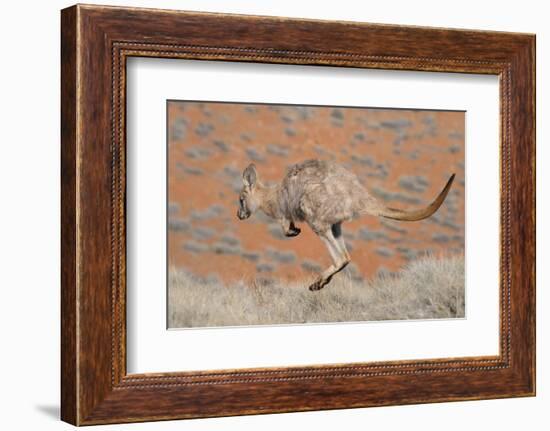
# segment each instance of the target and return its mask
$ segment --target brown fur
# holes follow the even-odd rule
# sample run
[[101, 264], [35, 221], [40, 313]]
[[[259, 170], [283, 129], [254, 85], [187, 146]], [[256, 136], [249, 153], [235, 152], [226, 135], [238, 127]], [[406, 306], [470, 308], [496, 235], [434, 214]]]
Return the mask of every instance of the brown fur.
[[305, 222], [323, 240], [331, 256], [333, 262], [308, 289], [319, 290], [329, 283], [332, 277], [349, 263], [350, 257], [345, 245], [342, 234], [342, 223], [366, 214], [405, 221], [415, 221], [424, 219], [432, 215], [442, 204], [453, 182], [454, 173], [441, 192], [431, 204], [422, 209], [404, 210], [387, 207], [370, 194], [360, 182], [356, 175], [335, 162], [316, 160], [308, 160], [290, 167], [280, 183], [270, 187], [262, 184], [254, 164], [250, 164], [243, 172], [243, 188], [240, 195], [240, 205], [237, 215], [239, 219], [246, 219], [259, 209], [269, 216], [278, 220], [286, 236], [296, 236], [301, 232], [294, 223]]

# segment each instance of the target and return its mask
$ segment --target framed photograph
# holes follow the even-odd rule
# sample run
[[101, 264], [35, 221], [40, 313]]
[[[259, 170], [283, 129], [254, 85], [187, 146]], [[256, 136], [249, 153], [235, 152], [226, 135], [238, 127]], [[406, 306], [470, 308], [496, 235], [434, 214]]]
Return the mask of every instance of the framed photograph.
[[525, 34], [81, 5], [62, 10], [62, 184], [62, 350], [61, 419], [83, 425], [528, 396], [535, 395], [535, 36]]

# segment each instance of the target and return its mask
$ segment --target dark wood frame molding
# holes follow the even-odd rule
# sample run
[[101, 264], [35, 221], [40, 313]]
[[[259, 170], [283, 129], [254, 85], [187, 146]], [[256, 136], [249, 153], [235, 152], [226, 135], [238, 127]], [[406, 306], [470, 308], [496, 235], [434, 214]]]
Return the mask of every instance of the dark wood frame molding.
[[[525, 396], [535, 395], [535, 35], [414, 27], [159, 10], [77, 5], [62, 11], [61, 40], [61, 114], [62, 144], [61, 149], [62, 231], [61, 416], [64, 421], [77, 425], [329, 409]], [[350, 67], [492, 74], [500, 76], [501, 136], [501, 184], [500, 351], [499, 356], [448, 358], [429, 360], [215, 371], [144, 374], [126, 374], [125, 270], [125, 134], [126, 58], [135, 56]]]

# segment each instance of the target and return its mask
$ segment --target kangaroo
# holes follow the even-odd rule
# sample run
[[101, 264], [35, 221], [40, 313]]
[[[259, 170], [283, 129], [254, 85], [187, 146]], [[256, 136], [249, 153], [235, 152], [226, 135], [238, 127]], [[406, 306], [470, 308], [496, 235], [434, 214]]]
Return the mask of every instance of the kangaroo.
[[281, 182], [273, 186], [267, 186], [260, 181], [259, 175], [254, 164], [250, 164], [242, 173], [243, 187], [240, 193], [237, 217], [241, 220], [246, 219], [259, 210], [279, 222], [285, 236], [294, 237], [300, 234], [301, 230], [295, 224], [304, 221], [321, 239], [327, 248], [332, 260], [332, 265], [321, 273], [314, 283], [309, 286], [309, 291], [318, 291], [328, 284], [334, 275], [346, 267], [351, 259], [345, 245], [342, 233], [342, 223], [364, 215], [378, 216], [401, 221], [416, 221], [424, 219], [434, 214], [444, 201], [454, 180], [455, 174], [451, 175], [445, 186], [432, 203], [421, 209], [400, 209], [388, 207], [379, 201], [366, 190], [356, 175], [335, 162], [313, 159], [290, 166]]

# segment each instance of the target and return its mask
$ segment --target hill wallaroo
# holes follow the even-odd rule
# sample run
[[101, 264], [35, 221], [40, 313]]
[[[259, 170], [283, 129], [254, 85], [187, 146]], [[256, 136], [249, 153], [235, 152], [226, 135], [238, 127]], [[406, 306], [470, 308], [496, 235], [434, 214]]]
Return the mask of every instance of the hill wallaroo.
[[254, 164], [250, 164], [243, 172], [243, 187], [240, 193], [237, 217], [241, 220], [247, 219], [258, 210], [279, 221], [285, 235], [289, 237], [297, 236], [301, 231], [295, 224], [304, 221], [324, 242], [334, 263], [323, 272], [309, 288], [312, 291], [320, 290], [330, 282], [331, 278], [350, 262], [350, 257], [345, 245], [342, 233], [342, 223], [366, 215], [378, 216], [403, 221], [416, 221], [424, 219], [436, 212], [446, 197], [456, 174], [451, 175], [446, 185], [434, 201], [425, 208], [417, 209], [399, 209], [386, 206], [369, 193], [359, 180], [356, 175], [335, 162], [318, 160], [307, 160], [289, 167], [281, 182], [273, 186], [268, 186], [262, 183]]

